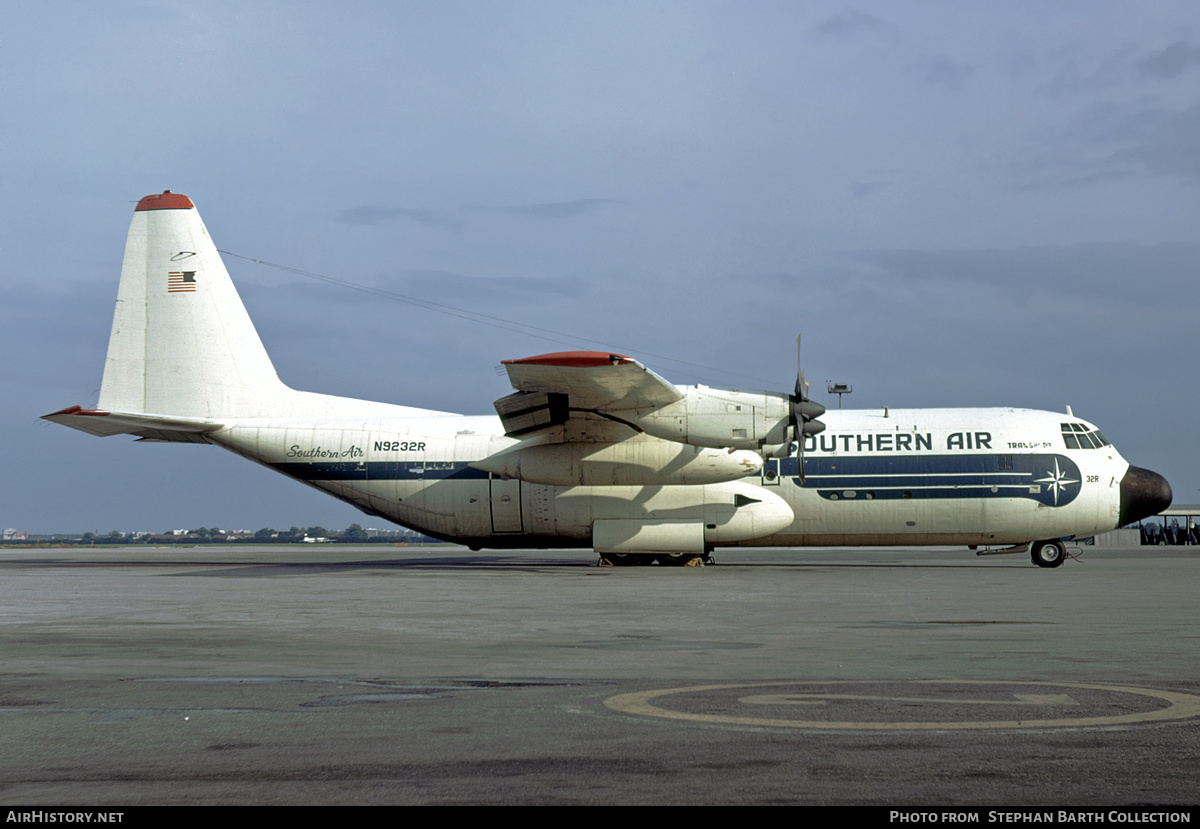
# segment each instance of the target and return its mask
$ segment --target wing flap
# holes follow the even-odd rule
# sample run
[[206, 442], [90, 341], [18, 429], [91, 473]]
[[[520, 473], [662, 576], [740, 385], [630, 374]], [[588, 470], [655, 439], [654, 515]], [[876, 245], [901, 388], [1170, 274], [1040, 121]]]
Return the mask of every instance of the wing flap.
[[566, 394], [554, 392], [534, 392], [518, 391], [493, 402], [507, 435], [518, 436], [549, 427], [565, 423], [570, 417], [568, 398]]

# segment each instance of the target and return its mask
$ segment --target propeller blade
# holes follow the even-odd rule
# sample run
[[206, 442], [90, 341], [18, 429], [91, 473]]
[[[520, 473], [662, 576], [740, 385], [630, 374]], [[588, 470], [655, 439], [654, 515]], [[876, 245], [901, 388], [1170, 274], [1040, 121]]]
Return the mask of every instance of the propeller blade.
[[807, 435], [817, 435], [825, 429], [825, 425], [817, 419], [826, 411], [824, 406], [808, 399], [808, 387], [801, 365], [801, 334], [796, 337], [797, 373], [794, 393], [790, 399], [790, 421], [797, 444], [798, 472], [801, 485], [805, 483], [804, 460], [804, 440]]
[[801, 340], [802, 334], [798, 334], [796, 341], [796, 354], [797, 376], [794, 395], [798, 398], [803, 399], [806, 392], [801, 364]]

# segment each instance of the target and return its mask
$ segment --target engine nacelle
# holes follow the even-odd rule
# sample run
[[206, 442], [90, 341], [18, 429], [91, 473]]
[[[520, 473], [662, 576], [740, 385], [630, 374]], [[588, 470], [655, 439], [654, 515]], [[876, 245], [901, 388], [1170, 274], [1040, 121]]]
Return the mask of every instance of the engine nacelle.
[[790, 397], [785, 394], [728, 390], [698, 386], [686, 387], [683, 399], [652, 410], [635, 410], [627, 419], [648, 434], [665, 440], [688, 444], [693, 446], [755, 450], [765, 445], [786, 444], [790, 439]]
[[[702, 553], [707, 545], [747, 541], [781, 532], [794, 522], [794, 512], [783, 498], [770, 490], [743, 482], [732, 482], [713, 486], [678, 488], [665, 487], [652, 492], [614, 489], [612, 497], [579, 504], [591, 513], [593, 546], [599, 552], [656, 553], [669, 552]], [[587, 490], [567, 490], [556, 498], [556, 507], [564, 517], [572, 512], [572, 501], [587, 497]]]

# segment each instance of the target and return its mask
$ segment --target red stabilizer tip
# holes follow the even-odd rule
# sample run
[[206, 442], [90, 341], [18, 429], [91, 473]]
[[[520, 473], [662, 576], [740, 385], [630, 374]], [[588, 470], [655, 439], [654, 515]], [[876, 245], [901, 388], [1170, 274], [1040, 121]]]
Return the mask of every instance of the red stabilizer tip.
[[83, 409], [80, 405], [75, 405], [52, 413], [46, 417], [61, 415], [105, 416], [111, 414], [108, 411], [96, 409]]

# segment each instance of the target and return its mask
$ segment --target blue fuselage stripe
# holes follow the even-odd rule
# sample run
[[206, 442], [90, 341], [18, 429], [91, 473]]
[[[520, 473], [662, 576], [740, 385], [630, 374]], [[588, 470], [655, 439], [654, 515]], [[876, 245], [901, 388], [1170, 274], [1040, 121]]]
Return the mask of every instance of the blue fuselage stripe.
[[287, 462], [270, 464], [272, 468], [288, 476], [305, 481], [340, 480], [407, 480], [456, 479], [486, 479], [489, 473], [472, 468], [465, 463], [377, 462], [320, 462], [308, 463]]
[[[1081, 477], [1076, 463], [1060, 454], [1034, 455], [953, 454], [949, 455], [805, 457], [806, 489], [828, 500], [916, 498], [927, 499], [1022, 497], [1053, 506], [1063, 506], [1073, 501], [1080, 491]], [[371, 462], [339, 461], [331, 462], [290, 462], [270, 464], [279, 472], [304, 481], [467, 480], [487, 479], [489, 475], [462, 462]], [[800, 487], [797, 457], [778, 460], [778, 474]]]
[[[805, 489], [811, 489], [827, 500], [912, 498], [925, 499], [1012, 497], [1028, 498], [1051, 506], [1065, 506], [1079, 494], [1081, 479], [1078, 467], [1070, 458], [1059, 454], [998, 454], [957, 453], [935, 455], [805, 456]], [[779, 474], [799, 485], [797, 457], [779, 460]]]

